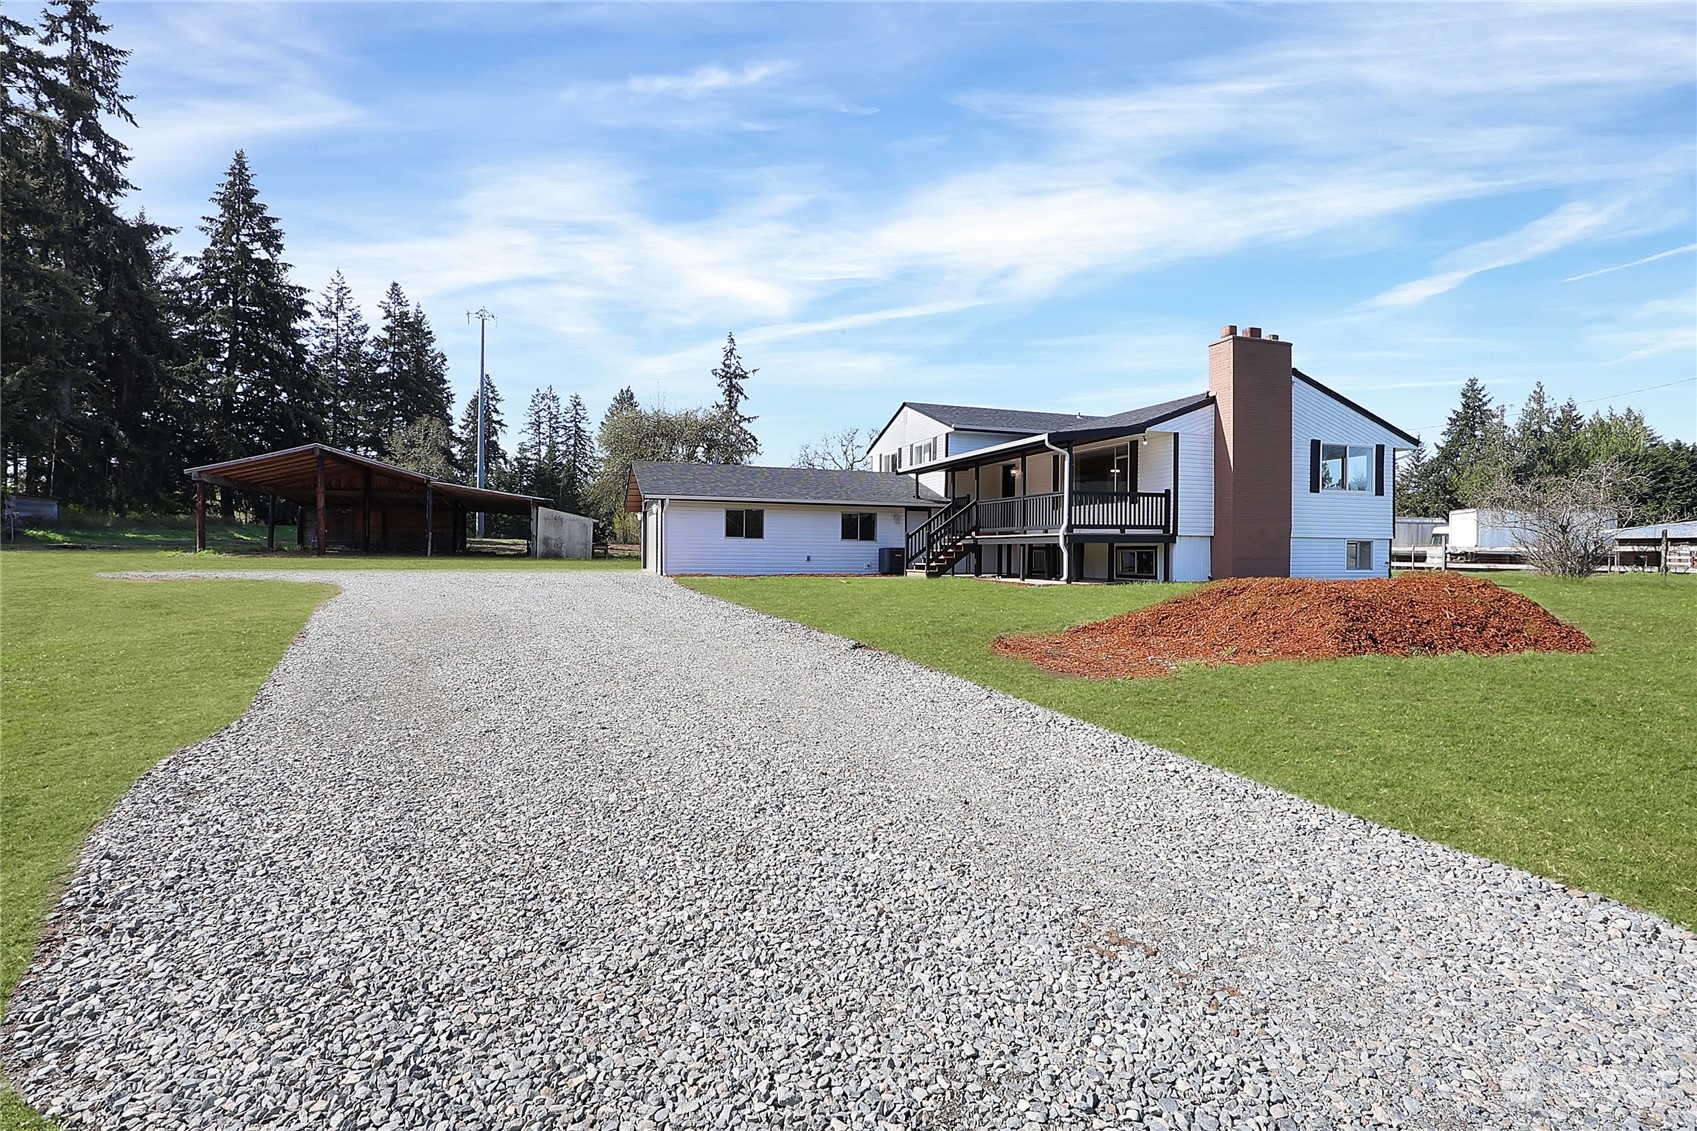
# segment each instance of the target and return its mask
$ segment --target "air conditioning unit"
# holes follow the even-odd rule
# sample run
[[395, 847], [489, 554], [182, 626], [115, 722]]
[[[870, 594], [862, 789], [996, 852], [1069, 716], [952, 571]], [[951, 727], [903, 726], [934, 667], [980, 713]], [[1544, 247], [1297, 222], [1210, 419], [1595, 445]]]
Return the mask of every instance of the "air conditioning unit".
[[898, 575], [905, 572], [905, 547], [880, 547], [879, 552], [879, 572], [888, 575]]

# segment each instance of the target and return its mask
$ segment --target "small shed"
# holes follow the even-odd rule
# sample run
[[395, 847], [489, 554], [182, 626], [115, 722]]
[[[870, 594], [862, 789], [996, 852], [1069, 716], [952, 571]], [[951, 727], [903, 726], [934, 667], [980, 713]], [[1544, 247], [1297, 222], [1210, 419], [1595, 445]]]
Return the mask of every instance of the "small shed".
[[1618, 569], [1651, 569], [1666, 572], [1693, 573], [1697, 552], [1697, 521], [1680, 521], [1617, 529], [1613, 533], [1615, 541], [1614, 564]]
[[302, 507], [301, 544], [320, 556], [328, 550], [430, 554], [465, 552], [471, 516], [479, 512], [530, 516], [533, 547], [538, 511], [552, 500], [458, 484], [321, 444], [308, 445], [187, 469], [196, 489], [196, 548], [205, 549], [205, 498], [208, 485], [261, 494], [270, 498], [267, 547], [275, 547], [276, 501], [283, 498]]

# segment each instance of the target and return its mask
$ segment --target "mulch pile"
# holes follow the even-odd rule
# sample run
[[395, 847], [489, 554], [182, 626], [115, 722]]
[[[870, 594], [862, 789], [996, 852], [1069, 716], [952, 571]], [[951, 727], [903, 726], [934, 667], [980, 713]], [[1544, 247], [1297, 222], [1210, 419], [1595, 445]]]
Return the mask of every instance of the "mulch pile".
[[1278, 660], [1325, 659], [1372, 654], [1402, 656], [1461, 652], [1488, 655], [1528, 651], [1589, 652], [1593, 644], [1583, 632], [1561, 621], [1532, 600], [1484, 580], [1449, 572], [1434, 571], [1349, 581], [1268, 578], [1223, 580], [1174, 599], [1060, 633], [1002, 637], [995, 642], [996, 650], [1058, 673], [1110, 679], [1158, 677], [1188, 663], [1245, 665]]

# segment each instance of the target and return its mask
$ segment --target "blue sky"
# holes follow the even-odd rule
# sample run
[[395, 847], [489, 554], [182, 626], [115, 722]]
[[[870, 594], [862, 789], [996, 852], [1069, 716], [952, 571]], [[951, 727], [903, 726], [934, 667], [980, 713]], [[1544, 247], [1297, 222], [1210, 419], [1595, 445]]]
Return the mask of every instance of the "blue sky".
[[849, 425], [880, 426], [902, 399], [1113, 413], [1205, 388], [1205, 347], [1225, 322], [1261, 326], [1294, 341], [1297, 366], [1401, 425], [1434, 440], [1468, 375], [1516, 406], [1536, 381], [1589, 409], [1635, 405], [1665, 437], [1697, 440], [1697, 10], [1690, 6], [1288, 5], [106, 4], [114, 42], [134, 52], [125, 78], [140, 129], [127, 132], [139, 202], [197, 251], [196, 222], [236, 148], [246, 149], [264, 198], [283, 224], [297, 281], [317, 291], [340, 268], [370, 313], [391, 278], [427, 308], [462, 399], [476, 387], [477, 339], [463, 312], [492, 309], [489, 368], [514, 419], [535, 386], [582, 394], [596, 417], [619, 386], [675, 408], [707, 402], [724, 333], [734, 330], [749, 366], [764, 462], [789, 463], [799, 444]]

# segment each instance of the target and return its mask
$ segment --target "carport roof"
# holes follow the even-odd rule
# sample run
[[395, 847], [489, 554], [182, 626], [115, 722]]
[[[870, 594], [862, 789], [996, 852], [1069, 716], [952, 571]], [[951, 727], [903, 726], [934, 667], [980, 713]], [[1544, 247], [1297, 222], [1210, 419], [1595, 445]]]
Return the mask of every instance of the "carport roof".
[[644, 500], [661, 498], [761, 503], [808, 503], [850, 506], [938, 506], [946, 502], [943, 497], [919, 485], [915, 479], [901, 473], [806, 468], [667, 462], [633, 461], [625, 508], [629, 511], [640, 511]]
[[398, 496], [421, 497], [428, 487], [437, 495], [463, 503], [470, 510], [491, 513], [528, 514], [533, 506], [551, 506], [550, 499], [473, 487], [449, 481], [320, 444], [305, 445], [187, 469], [186, 474], [192, 481], [275, 495], [310, 507], [315, 504], [320, 455], [324, 465], [327, 494], [344, 496], [369, 490], [374, 498], [390, 500]]

